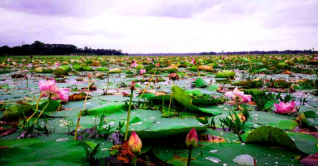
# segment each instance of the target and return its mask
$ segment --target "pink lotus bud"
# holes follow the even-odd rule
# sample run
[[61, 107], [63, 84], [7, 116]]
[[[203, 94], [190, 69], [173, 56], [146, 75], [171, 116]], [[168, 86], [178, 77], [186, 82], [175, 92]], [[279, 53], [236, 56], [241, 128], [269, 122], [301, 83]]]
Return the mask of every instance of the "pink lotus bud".
[[197, 146], [198, 144], [198, 138], [195, 128], [192, 128], [188, 134], [186, 138], [186, 144], [188, 148], [193, 148]]
[[142, 147], [142, 142], [138, 135], [134, 132], [133, 132], [130, 137], [128, 141], [128, 144], [130, 149], [132, 153], [136, 154], [140, 152]]
[[7, 59], [7, 62], [10, 62], [11, 60], [12, 59]]
[[172, 81], [179, 80], [179, 77], [177, 73], [171, 73], [169, 76], [169, 80], [172, 80], [170, 79], [174, 80]]
[[156, 63], [156, 68], [159, 68], [160, 67], [160, 63]]
[[92, 78], [92, 74], [90, 73], [88, 73], [88, 78], [91, 79]]
[[133, 80], [129, 88], [133, 91], [134, 89], [135, 91], [135, 82]]

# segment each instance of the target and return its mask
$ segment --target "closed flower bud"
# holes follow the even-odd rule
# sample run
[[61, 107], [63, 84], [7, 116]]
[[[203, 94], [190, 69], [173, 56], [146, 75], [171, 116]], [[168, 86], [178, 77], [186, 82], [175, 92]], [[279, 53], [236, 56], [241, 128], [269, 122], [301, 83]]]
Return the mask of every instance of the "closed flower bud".
[[129, 88], [133, 91], [134, 89], [135, 91], [135, 82], [133, 80]]
[[197, 146], [198, 144], [198, 137], [195, 129], [193, 127], [188, 134], [186, 138], [186, 144], [188, 148], [193, 148]]
[[128, 141], [128, 144], [130, 149], [132, 153], [136, 154], [140, 152], [142, 147], [142, 142], [138, 135], [134, 132], [133, 132], [130, 137]]
[[179, 77], [177, 73], [171, 73], [169, 76], [169, 80], [174, 80], [172, 81], [179, 80]]
[[88, 73], [88, 78], [91, 79], [92, 78], [92, 74], [90, 73]]

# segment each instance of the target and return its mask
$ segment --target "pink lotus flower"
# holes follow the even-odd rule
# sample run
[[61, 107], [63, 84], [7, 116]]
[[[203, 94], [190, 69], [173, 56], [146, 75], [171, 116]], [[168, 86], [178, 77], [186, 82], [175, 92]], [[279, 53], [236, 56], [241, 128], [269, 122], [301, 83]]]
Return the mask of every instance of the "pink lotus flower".
[[61, 91], [60, 92], [59, 96], [60, 100], [65, 101], [63, 102], [68, 102], [69, 98], [68, 97], [70, 90], [67, 88], [63, 88], [59, 90]]
[[186, 144], [188, 148], [192, 148], [197, 146], [198, 144], [198, 138], [195, 128], [192, 128], [187, 135], [186, 140]]
[[12, 59], [7, 59], [7, 62], [10, 62], [11, 60]]
[[144, 75], [142, 74], [146, 73], [146, 69], [141, 69], [140, 71], [140, 75]]
[[139, 153], [141, 150], [142, 146], [142, 142], [138, 135], [134, 132], [133, 132], [130, 137], [128, 141], [128, 144], [131, 151], [132, 152], [135, 154]]
[[318, 57], [315, 57], [312, 59], [317, 60], [318, 60]]
[[195, 64], [196, 62], [194, 58], [192, 58], [191, 63], [191, 64]]
[[23, 59], [22, 59], [23, 62], [27, 60]]
[[280, 102], [279, 104], [275, 103], [274, 102], [275, 110], [274, 112], [281, 114], [286, 114], [293, 113], [297, 112], [295, 106], [295, 102], [293, 101], [289, 103]]
[[40, 82], [39, 80], [39, 85], [40, 91], [44, 92], [43, 93], [43, 97], [51, 96], [52, 100], [54, 98], [56, 98], [54, 99], [59, 98], [60, 94], [60, 90], [59, 87], [55, 84], [55, 80], [51, 80], [45, 81], [46, 80], [41, 80]]
[[31, 68], [33, 66], [30, 62], [26, 67]]
[[61, 64], [58, 62], [56, 62], [55, 65], [57, 67], [59, 67]]
[[232, 92], [226, 92], [225, 95], [226, 96], [232, 99], [233, 100], [238, 100], [244, 103], [245, 102], [250, 102], [252, 97], [251, 95], [245, 95], [243, 91], [238, 90], [237, 86]]
[[50, 80], [44, 81], [46, 80], [43, 80], [39, 81], [39, 87], [41, 92], [42, 90], [43, 95], [41, 96], [46, 97], [50, 96], [50, 99], [55, 100], [60, 99], [65, 102], [68, 102], [68, 95], [70, 91], [69, 89], [65, 88], [61, 89], [55, 84], [55, 80]]
[[131, 66], [132, 67], [137, 67], [138, 65], [134, 60]]

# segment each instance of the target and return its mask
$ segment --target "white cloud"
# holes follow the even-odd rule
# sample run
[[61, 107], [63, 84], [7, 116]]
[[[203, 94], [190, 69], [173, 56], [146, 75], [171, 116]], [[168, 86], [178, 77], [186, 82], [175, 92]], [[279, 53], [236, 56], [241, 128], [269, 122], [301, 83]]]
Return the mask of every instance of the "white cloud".
[[120, 0], [107, 2], [95, 0], [96, 3], [88, 3], [84, 0], [70, 8], [70, 12], [65, 12], [72, 0], [59, 9], [63, 11], [55, 11], [57, 5], [63, 5], [63, 3], [46, 3], [47, 7], [53, 6], [51, 12], [43, 13], [39, 6], [33, 7], [36, 9], [18, 10], [26, 6], [8, 3], [0, 6], [0, 15], [5, 17], [0, 17], [0, 45], [20, 45], [22, 40], [28, 43], [38, 40], [48, 43], [58, 43], [73, 44], [79, 47], [83, 47], [120, 49], [124, 52], [133, 53], [186, 52], [219, 51], [223, 49], [227, 51], [258, 50], [308, 49], [318, 45], [318, 34], [316, 33], [318, 24], [314, 14], [316, 14], [317, 1], [244, 1], [216, 1], [212, 2], [203, 0], [197, 1], [192, 0], [186, 1], [157, 1], [151, 0], [129, 1]]

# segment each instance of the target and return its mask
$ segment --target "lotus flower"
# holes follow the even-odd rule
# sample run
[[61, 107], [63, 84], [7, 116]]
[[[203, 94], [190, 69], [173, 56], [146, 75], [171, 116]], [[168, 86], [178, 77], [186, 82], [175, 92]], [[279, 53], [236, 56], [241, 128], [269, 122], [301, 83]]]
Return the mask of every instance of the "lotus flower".
[[274, 102], [275, 110], [274, 112], [281, 114], [286, 114], [293, 113], [297, 112], [295, 106], [295, 102], [293, 101], [289, 103], [280, 102], [279, 104], [275, 103]]
[[132, 67], [137, 67], [138, 65], [134, 60], [131, 66]]
[[225, 95], [226, 96], [232, 99], [233, 100], [237, 100], [237, 99], [242, 102], [244, 103], [245, 102], [250, 102], [252, 97], [251, 95], [245, 95], [243, 91], [238, 90], [238, 88], [236, 88], [231, 92], [226, 92]]
[[312, 59], [317, 60], [318, 60], [318, 57], [315, 57]]
[[46, 81], [42, 80], [40, 81], [39, 82], [39, 87], [41, 92], [42, 90], [44, 98], [45, 97], [48, 96], [52, 95], [50, 96], [52, 97], [59, 97], [59, 93], [60, 91], [59, 87], [55, 84], [55, 80], [48, 80]]
[[12, 59], [7, 59], [7, 62], [10, 62], [11, 60]]
[[55, 65], [57, 67], [59, 67], [61, 64], [58, 62], [56, 62]]
[[63, 102], [68, 102], [69, 98], [68, 96], [70, 91], [68, 88], [63, 88], [59, 90], [61, 91], [60, 92], [59, 96], [60, 100], [65, 101]]
[[50, 96], [50, 99], [56, 100], [57, 99], [61, 99], [63, 101], [68, 102], [68, 97], [69, 89], [65, 88], [61, 89], [55, 84], [55, 80], [48, 80], [46, 81], [42, 80], [40, 81], [39, 82], [39, 87], [41, 92], [42, 90], [43, 95], [41, 96], [45, 97]]
[[195, 64], [196, 62], [194, 58], [192, 58], [191, 63], [191, 64]]
[[128, 144], [131, 151], [132, 152], [135, 154], [139, 153], [141, 150], [142, 146], [142, 142], [138, 135], [134, 132], [133, 132], [130, 137], [128, 141]]
[[31, 68], [33, 66], [30, 62], [27, 66], [29, 68]]
[[198, 138], [195, 128], [192, 128], [188, 134], [187, 135], [186, 140], [186, 144], [188, 148], [192, 148], [197, 146], [198, 144]]
[[141, 69], [140, 71], [140, 75], [144, 75], [142, 74], [146, 73], [146, 69]]
[[27, 60], [23, 59], [22, 59], [23, 62]]

